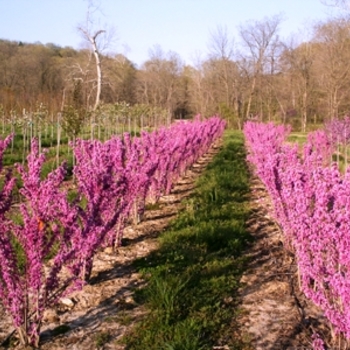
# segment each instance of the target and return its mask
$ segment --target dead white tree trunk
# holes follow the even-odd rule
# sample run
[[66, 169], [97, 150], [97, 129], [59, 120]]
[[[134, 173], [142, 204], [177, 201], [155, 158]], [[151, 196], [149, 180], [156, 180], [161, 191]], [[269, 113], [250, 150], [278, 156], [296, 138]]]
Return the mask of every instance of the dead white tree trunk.
[[95, 58], [96, 65], [97, 81], [96, 94], [95, 103], [93, 109], [94, 110], [96, 110], [100, 102], [101, 89], [102, 83], [102, 74], [101, 65], [100, 54], [98, 50], [97, 43], [97, 37], [101, 34], [107, 32], [104, 30], [98, 30], [94, 35], [90, 35], [87, 30], [83, 29], [84, 28], [79, 28], [79, 29], [90, 43], [92, 47], [94, 56]]

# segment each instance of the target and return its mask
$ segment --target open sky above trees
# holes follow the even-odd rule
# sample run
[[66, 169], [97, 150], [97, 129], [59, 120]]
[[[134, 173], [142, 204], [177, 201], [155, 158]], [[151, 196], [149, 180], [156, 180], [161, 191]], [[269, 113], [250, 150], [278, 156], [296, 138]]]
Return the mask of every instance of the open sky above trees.
[[[101, 27], [107, 26], [115, 29], [114, 41], [113, 45], [109, 45], [109, 49], [116, 53], [121, 53], [133, 62], [139, 66], [149, 58], [149, 51], [158, 46], [165, 52], [172, 51], [177, 53], [188, 64], [194, 64], [198, 58], [204, 58], [208, 52], [208, 44], [211, 34], [218, 26], [225, 27], [230, 35], [236, 36], [239, 26], [250, 20], [258, 20], [275, 15], [281, 15], [283, 19], [280, 28], [280, 35], [284, 37], [297, 33], [302, 41], [307, 40], [309, 34], [307, 28], [315, 22], [325, 19], [334, 14], [336, 10], [326, 6], [319, 0], [244, 0], [127, 0], [100, 0], [94, 4], [100, 4], [98, 13], [94, 14], [95, 21], [100, 23]], [[76, 27], [85, 21], [89, 2], [85, 0], [52, 0], [48, 1], [36, 0], [0, 0], [0, 38], [28, 43], [40, 42], [44, 44], [51, 43], [61, 46], [70, 46], [76, 49], [81, 48], [84, 42]]]
[[[149, 110], [153, 125], [158, 125], [160, 120], [169, 121], [173, 118], [190, 118], [198, 113], [206, 117], [217, 114], [226, 119], [230, 127], [240, 129], [246, 119], [273, 120], [291, 124], [298, 130], [306, 131], [311, 122], [313, 128], [328, 120], [350, 114], [350, 0], [282, 0], [278, 2], [265, 0], [229, 0], [206, 0], [92, 0], [8, 1], [0, 0], [0, 116], [4, 129], [9, 120], [12, 126], [23, 122], [23, 116], [32, 113], [51, 117], [51, 124], [60, 113], [75, 121], [85, 120], [91, 111], [105, 111], [100, 115], [126, 115], [129, 107], [139, 116]], [[135, 125], [141, 120], [134, 116]]]

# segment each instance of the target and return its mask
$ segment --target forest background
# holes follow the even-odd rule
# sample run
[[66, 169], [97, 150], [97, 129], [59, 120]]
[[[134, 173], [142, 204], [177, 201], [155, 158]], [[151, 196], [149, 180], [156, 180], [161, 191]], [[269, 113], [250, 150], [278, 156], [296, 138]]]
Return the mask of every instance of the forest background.
[[218, 26], [209, 34], [207, 55], [194, 65], [186, 64], [176, 52], [164, 52], [159, 45], [150, 50], [148, 59], [138, 67], [123, 53], [110, 53], [109, 48], [115, 39], [115, 31], [97, 20], [100, 7], [91, 1], [87, 7], [86, 22], [76, 27], [87, 45], [81, 49], [53, 44], [30, 43], [0, 39], [0, 119], [3, 133], [8, 131], [8, 125], [14, 131], [19, 128], [29, 137], [39, 133], [31, 128], [44, 122], [46, 127], [61, 124], [71, 138], [78, 136], [84, 125], [88, 123], [92, 137], [102, 123], [105, 129], [113, 124], [102, 121], [112, 114], [121, 116], [119, 120], [126, 128], [152, 127], [169, 122], [174, 119], [185, 119], [199, 113], [203, 116], [218, 114], [227, 120], [229, 126], [240, 130], [245, 120], [274, 121], [291, 124], [296, 131], [305, 131], [313, 129], [328, 120], [345, 116], [350, 112], [350, 21], [347, 0], [325, 2], [325, 5], [341, 8], [337, 15], [309, 25], [310, 39], [300, 41], [297, 35], [281, 40], [280, 31], [285, 16], [279, 14], [245, 22], [238, 27], [238, 36], [234, 37], [225, 26]]

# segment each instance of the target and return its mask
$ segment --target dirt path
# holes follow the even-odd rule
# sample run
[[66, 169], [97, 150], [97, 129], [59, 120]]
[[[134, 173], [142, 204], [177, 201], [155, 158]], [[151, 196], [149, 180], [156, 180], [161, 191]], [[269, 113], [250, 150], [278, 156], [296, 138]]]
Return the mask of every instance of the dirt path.
[[243, 287], [241, 291], [243, 312], [240, 319], [242, 338], [251, 343], [251, 349], [262, 350], [283, 350], [312, 349], [312, 334], [316, 332], [326, 339], [330, 336], [328, 324], [321, 311], [306, 299], [299, 290], [296, 264], [293, 255], [283, 248], [283, 237], [279, 228], [269, 215], [270, 203], [266, 191], [258, 179], [252, 179], [252, 195], [251, 199], [252, 215], [247, 224], [250, 233], [256, 238], [248, 253], [251, 259], [247, 270], [241, 280]]

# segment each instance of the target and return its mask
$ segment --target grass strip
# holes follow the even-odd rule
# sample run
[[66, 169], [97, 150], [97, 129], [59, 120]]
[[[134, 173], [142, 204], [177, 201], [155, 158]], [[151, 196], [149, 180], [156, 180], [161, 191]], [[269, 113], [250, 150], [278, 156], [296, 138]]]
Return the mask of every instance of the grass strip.
[[240, 341], [234, 337], [235, 316], [238, 312], [237, 291], [246, 260], [243, 255], [243, 250], [251, 239], [245, 228], [245, 222], [249, 215], [248, 199], [249, 189], [249, 174], [246, 166], [242, 134], [226, 131], [222, 150], [214, 158], [197, 182], [196, 190], [186, 202], [183, 210], [166, 231], [160, 237], [160, 248], [150, 255], [135, 262], [137, 268], [148, 282], [146, 287], [137, 290], [135, 298], [137, 302], [144, 305], [149, 311], [146, 317], [135, 326], [124, 339], [127, 349], [132, 350], [144, 349], [171, 350], [198, 350], [210, 349], [218, 345], [225, 345], [232, 349], [241, 349]]

